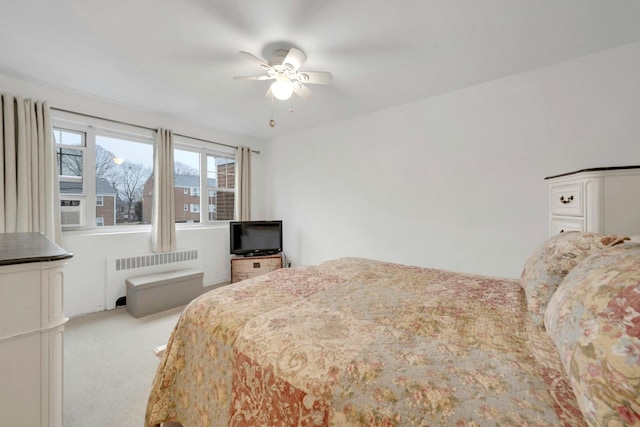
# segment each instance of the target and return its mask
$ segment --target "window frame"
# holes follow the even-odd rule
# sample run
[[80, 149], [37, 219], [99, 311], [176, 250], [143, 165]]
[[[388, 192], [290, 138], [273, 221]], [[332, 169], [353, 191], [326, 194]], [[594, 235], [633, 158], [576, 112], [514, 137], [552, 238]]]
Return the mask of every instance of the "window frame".
[[214, 211], [209, 211], [209, 193], [213, 191], [216, 195], [212, 196], [218, 199], [220, 193], [234, 193], [234, 205], [237, 196], [236, 187], [237, 177], [236, 179], [235, 154], [231, 155], [225, 155], [215, 151], [210, 151], [204, 156], [203, 163], [204, 170], [208, 173], [207, 156], [211, 156], [217, 158], [223, 158], [230, 160], [234, 163], [234, 181], [233, 188], [219, 187], [219, 183], [216, 179], [218, 185], [215, 187], [209, 187], [206, 173], [202, 183], [207, 191], [201, 191], [205, 200], [201, 201], [201, 206], [207, 206], [207, 211], [200, 214], [206, 216], [205, 220], [211, 223], [222, 221], [231, 221], [236, 218], [235, 205], [233, 209], [234, 216], [233, 214], [234, 219], [228, 220], [209, 220], [208, 216], [211, 213], [219, 214], [219, 210], [216, 204]]
[[61, 179], [75, 181], [82, 183], [82, 191], [78, 193], [59, 193], [60, 201], [69, 198], [77, 199], [81, 201], [83, 222], [80, 225], [62, 226], [62, 230], [92, 229], [97, 228], [96, 224], [96, 197], [95, 168], [88, 166], [95, 163], [95, 148], [90, 148], [95, 146], [95, 135], [88, 131], [91, 127], [72, 122], [64, 122], [60, 123], [54, 117], [52, 122], [54, 130], [82, 133], [84, 137], [84, 146], [72, 146], [55, 143], [56, 153], [57, 157], [57, 147], [77, 149], [83, 151], [82, 166], [82, 176], [78, 177], [63, 175], [58, 175], [58, 189], [60, 184]]
[[[234, 219], [217, 220], [209, 220], [209, 197], [208, 199], [209, 190], [220, 191], [219, 187], [211, 188], [208, 187], [207, 171], [207, 156], [221, 157], [235, 162], [235, 147], [228, 150], [220, 150], [212, 148], [212, 144], [190, 139], [188, 138], [174, 135], [174, 149], [199, 153], [200, 157], [200, 187], [199, 191], [200, 211], [200, 217], [199, 224], [209, 226], [219, 224], [227, 224], [235, 219], [235, 208], [234, 211]], [[193, 226], [193, 223], [176, 223], [176, 229], [188, 226]], [[234, 200], [237, 195], [235, 187], [226, 191], [234, 192]], [[235, 179], [235, 168], [234, 170], [234, 181]]]
[[[58, 164], [58, 149], [64, 150], [64, 149], [77, 151], [81, 152], [82, 158], [82, 172], [80, 176], [72, 175], [65, 175], [59, 174], [59, 178], [61, 178], [65, 181], [84, 183], [84, 177], [86, 173], [85, 161], [87, 148], [87, 136], [85, 131], [67, 128], [56, 128], [57, 131], [80, 134], [83, 144], [79, 145], [72, 145], [60, 143], [55, 143], [56, 161], [56, 171], [60, 165]], [[79, 194], [77, 193], [68, 193], [71, 194]], [[64, 155], [62, 152], [60, 155]], [[84, 185], [83, 186], [82, 185], [84, 191]]]
[[[113, 234], [139, 231], [150, 232], [152, 224], [147, 224], [120, 226], [97, 226], [96, 221], [96, 208], [97, 204], [95, 163], [96, 159], [96, 135], [139, 142], [154, 145], [155, 131], [145, 128], [111, 121], [111, 120], [54, 110], [52, 114], [52, 125], [53, 129], [59, 129], [85, 133], [85, 147], [61, 145], [70, 149], [83, 149], [83, 174], [82, 178], [83, 190], [81, 194], [67, 194], [71, 197], [83, 200], [84, 225], [67, 227], [62, 228], [63, 233], [90, 233]], [[196, 152], [200, 155], [200, 187], [199, 191], [200, 213], [200, 223], [176, 223], [176, 230], [186, 228], [220, 226], [226, 225], [230, 220], [209, 220], [209, 209], [207, 171], [207, 156], [223, 157], [235, 162], [235, 147], [218, 146], [203, 140], [191, 138], [174, 134], [174, 148], [184, 150]], [[185, 192], [190, 195], [191, 190], [186, 187]], [[187, 204], [189, 211], [191, 204]], [[231, 191], [236, 192], [235, 187]]]
[[[129, 125], [115, 123], [97, 118], [80, 116], [72, 113], [52, 111], [52, 129], [58, 129], [85, 133], [85, 142], [83, 160], [83, 174], [82, 178], [83, 190], [82, 194], [61, 193], [60, 198], [67, 196], [82, 199], [84, 222], [82, 226], [62, 226], [62, 232], [111, 232], [116, 233], [138, 229], [150, 230], [150, 224], [119, 226], [97, 226], [96, 221], [97, 194], [96, 181], [96, 165], [97, 137], [115, 138], [138, 143], [150, 144], [153, 148], [155, 132]], [[79, 146], [70, 146], [64, 145], [64, 147], [74, 148]], [[116, 208], [114, 204], [114, 216]], [[56, 148], [60, 145], [56, 144]]]

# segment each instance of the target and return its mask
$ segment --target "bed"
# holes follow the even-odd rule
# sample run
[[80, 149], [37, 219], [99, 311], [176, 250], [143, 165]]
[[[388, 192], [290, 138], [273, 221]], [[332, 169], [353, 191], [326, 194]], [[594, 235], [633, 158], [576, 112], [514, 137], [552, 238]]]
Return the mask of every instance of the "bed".
[[[622, 298], [616, 292], [624, 290], [630, 302], [622, 309], [622, 321], [601, 322], [602, 329], [609, 329], [606, 346], [615, 346], [621, 335], [609, 326], [625, 329], [625, 321], [640, 330], [640, 297], [634, 300], [634, 283], [640, 296], [640, 246], [626, 243], [618, 236], [602, 236], [589, 233], [571, 233], [550, 239], [530, 257], [519, 280], [486, 277], [356, 258], [342, 258], [317, 265], [284, 269], [215, 290], [198, 297], [185, 308], [171, 336], [152, 385], [145, 422], [148, 427], [175, 420], [186, 427], [207, 426], [443, 426], [528, 425], [543, 426], [630, 425], [640, 421], [638, 357], [640, 353], [640, 335], [634, 330], [624, 336], [627, 345], [624, 356], [602, 355], [592, 346], [578, 363], [574, 356], [583, 350], [580, 328], [592, 304], [578, 299], [587, 276], [605, 277], [613, 299]], [[625, 259], [626, 277], [612, 284], [611, 261], [592, 262], [590, 258], [602, 254]], [[596, 343], [596, 322], [591, 320], [589, 339]], [[602, 286], [592, 279], [589, 290]], [[589, 270], [572, 279], [580, 268]], [[600, 273], [590, 271], [603, 263]], [[614, 389], [602, 391], [602, 383]], [[581, 383], [586, 371], [588, 385]], [[610, 365], [617, 356], [615, 368]]]

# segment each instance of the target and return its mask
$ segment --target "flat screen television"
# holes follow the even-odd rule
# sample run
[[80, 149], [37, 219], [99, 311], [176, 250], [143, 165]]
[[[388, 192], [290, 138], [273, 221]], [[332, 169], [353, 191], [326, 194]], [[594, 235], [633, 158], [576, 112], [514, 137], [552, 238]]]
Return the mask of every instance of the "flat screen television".
[[267, 255], [282, 252], [282, 221], [279, 220], [275, 221], [234, 221], [230, 222], [230, 253], [236, 255]]

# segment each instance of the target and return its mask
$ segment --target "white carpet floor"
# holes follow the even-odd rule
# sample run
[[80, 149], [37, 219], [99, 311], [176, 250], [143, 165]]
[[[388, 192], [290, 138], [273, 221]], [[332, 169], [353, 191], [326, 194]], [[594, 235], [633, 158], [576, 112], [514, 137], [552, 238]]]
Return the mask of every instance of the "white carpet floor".
[[180, 314], [184, 306], [137, 319], [132, 316], [123, 308], [72, 318], [65, 327], [64, 378], [64, 427], [143, 427], [148, 395], [159, 361], [153, 354], [153, 348], [166, 343]]

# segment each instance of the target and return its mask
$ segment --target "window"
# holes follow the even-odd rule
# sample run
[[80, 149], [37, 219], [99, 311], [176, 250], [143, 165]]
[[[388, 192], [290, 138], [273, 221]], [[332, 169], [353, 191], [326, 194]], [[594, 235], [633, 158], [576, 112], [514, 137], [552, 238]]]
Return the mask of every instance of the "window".
[[[127, 226], [137, 224], [150, 224], [153, 201], [153, 132], [128, 125], [110, 123], [101, 120], [60, 113], [53, 117], [54, 136], [56, 144], [56, 158], [61, 198], [61, 216], [64, 229]], [[198, 223], [234, 219], [235, 181], [234, 153], [223, 151], [213, 153], [211, 144], [182, 137], [174, 138], [175, 210], [176, 223]]]
[[[176, 212], [176, 223], [203, 222], [212, 222], [222, 220], [234, 220], [235, 184], [235, 162], [233, 154], [221, 155], [207, 154], [206, 148], [198, 148], [182, 141], [173, 141], [177, 145], [174, 149], [174, 170], [176, 186], [185, 188], [182, 203], [189, 203], [189, 209], [182, 212]], [[187, 186], [189, 188], [188, 197], [186, 190]], [[206, 170], [206, 174], [200, 172]]]
[[184, 195], [182, 201], [188, 204], [189, 207], [184, 209], [183, 212], [176, 212], [175, 219], [175, 223], [201, 223], [200, 212], [200, 153], [190, 147], [179, 145], [179, 147], [174, 149], [174, 177], [176, 187], [184, 187]]
[[58, 129], [54, 129], [53, 135], [56, 143], [56, 161], [59, 178], [59, 188], [62, 201], [81, 198], [84, 193], [83, 174], [85, 157], [86, 141], [86, 133], [77, 131]]
[[54, 138], [56, 142], [57, 162], [58, 174], [62, 177], [72, 177], [78, 179], [82, 178], [84, 150], [86, 146], [85, 137], [85, 133], [76, 131], [56, 129], [54, 132]]
[[147, 224], [151, 223], [152, 198], [151, 191], [153, 187], [152, 173], [153, 169], [153, 146], [150, 142], [141, 142], [125, 137], [96, 134], [96, 184], [98, 193], [111, 194], [115, 196], [115, 225], [124, 225]]
[[211, 202], [216, 200], [217, 194], [218, 193], [214, 190], [209, 189], [208, 192], [208, 210], [209, 218], [215, 218], [216, 216], [217, 207], [216, 204], [212, 204]]
[[[63, 229], [76, 228], [92, 228], [92, 223], [96, 226], [115, 226], [150, 223], [151, 215], [151, 183], [153, 159], [152, 134], [144, 136], [110, 130], [54, 118], [54, 135], [56, 146], [61, 202], [70, 201], [78, 201], [74, 206], [65, 205], [62, 220]], [[142, 197], [146, 186], [150, 188], [144, 193], [149, 195]]]
[[220, 156], [207, 155], [207, 169], [208, 219], [209, 221], [224, 220], [234, 220], [235, 198], [235, 163], [234, 159]]
[[85, 226], [86, 216], [85, 211], [85, 179], [84, 175], [86, 158], [86, 132], [62, 129], [54, 129], [53, 135], [56, 143], [56, 162], [59, 180], [61, 222], [63, 227], [80, 227]]

